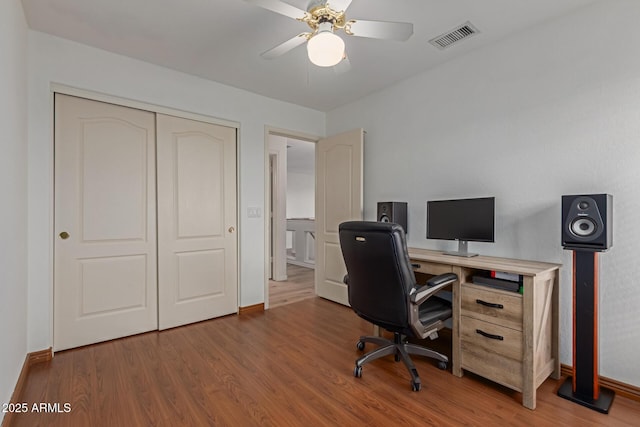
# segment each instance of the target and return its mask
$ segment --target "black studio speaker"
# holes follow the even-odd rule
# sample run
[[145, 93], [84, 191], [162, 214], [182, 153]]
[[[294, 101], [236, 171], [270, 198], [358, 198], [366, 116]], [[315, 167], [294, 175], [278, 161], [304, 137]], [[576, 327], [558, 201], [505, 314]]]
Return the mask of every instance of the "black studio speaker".
[[377, 222], [387, 222], [399, 224], [407, 234], [407, 202], [378, 202], [377, 207]]
[[612, 211], [612, 196], [608, 194], [593, 194], [589, 195], [562, 195], [562, 245], [564, 249], [594, 251], [605, 251], [612, 246], [612, 222], [613, 218]]

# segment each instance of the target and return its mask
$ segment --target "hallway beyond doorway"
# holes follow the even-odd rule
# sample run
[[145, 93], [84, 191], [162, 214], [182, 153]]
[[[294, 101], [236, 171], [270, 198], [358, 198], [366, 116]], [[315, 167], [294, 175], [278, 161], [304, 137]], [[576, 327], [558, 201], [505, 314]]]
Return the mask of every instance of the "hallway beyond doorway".
[[310, 268], [287, 264], [287, 281], [269, 281], [269, 308], [273, 308], [279, 306], [296, 302], [306, 299], [315, 297], [314, 280], [314, 270]]

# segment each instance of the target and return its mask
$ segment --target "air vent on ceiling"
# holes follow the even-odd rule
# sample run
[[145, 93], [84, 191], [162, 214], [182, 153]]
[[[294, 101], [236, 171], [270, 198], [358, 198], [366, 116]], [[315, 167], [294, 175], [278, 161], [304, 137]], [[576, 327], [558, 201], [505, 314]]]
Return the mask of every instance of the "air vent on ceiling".
[[459, 42], [464, 39], [468, 38], [480, 32], [479, 30], [468, 21], [467, 22], [457, 27], [452, 30], [430, 40], [429, 39], [429, 43], [442, 50], [451, 46]]

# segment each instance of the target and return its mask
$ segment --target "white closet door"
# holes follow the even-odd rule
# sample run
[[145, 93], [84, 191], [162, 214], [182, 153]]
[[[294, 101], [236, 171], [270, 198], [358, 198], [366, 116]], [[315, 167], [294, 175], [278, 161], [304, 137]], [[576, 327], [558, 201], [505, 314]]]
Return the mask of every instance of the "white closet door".
[[338, 226], [341, 222], [351, 220], [363, 220], [363, 163], [364, 129], [356, 129], [318, 141], [316, 145], [316, 201], [315, 205], [316, 227], [316, 256], [315, 285], [317, 295], [344, 305], [348, 305], [348, 292], [343, 280], [346, 270], [339, 242]]
[[157, 329], [156, 228], [155, 159], [155, 114], [147, 112], [64, 95], [55, 94], [55, 214], [54, 309], [54, 350], [61, 350]]
[[238, 303], [236, 209], [236, 129], [158, 114], [157, 118], [158, 184], [159, 329], [164, 329], [237, 312]]

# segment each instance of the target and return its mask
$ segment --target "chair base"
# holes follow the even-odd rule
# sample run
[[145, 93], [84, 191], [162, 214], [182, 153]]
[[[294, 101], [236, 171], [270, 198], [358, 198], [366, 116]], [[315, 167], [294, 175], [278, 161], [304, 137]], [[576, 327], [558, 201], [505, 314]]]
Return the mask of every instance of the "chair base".
[[361, 336], [357, 344], [358, 350], [363, 350], [366, 342], [378, 345], [379, 347], [365, 354], [355, 361], [354, 376], [360, 377], [362, 372], [362, 366], [367, 363], [377, 359], [391, 355], [394, 355], [396, 361], [402, 360], [408, 371], [411, 376], [411, 383], [413, 391], [419, 391], [421, 388], [421, 381], [417, 370], [409, 355], [418, 355], [432, 358], [439, 361], [438, 367], [441, 369], [446, 369], [448, 358], [444, 355], [428, 348], [407, 342], [403, 336], [398, 333], [394, 333], [394, 341], [388, 339], [376, 336]]

